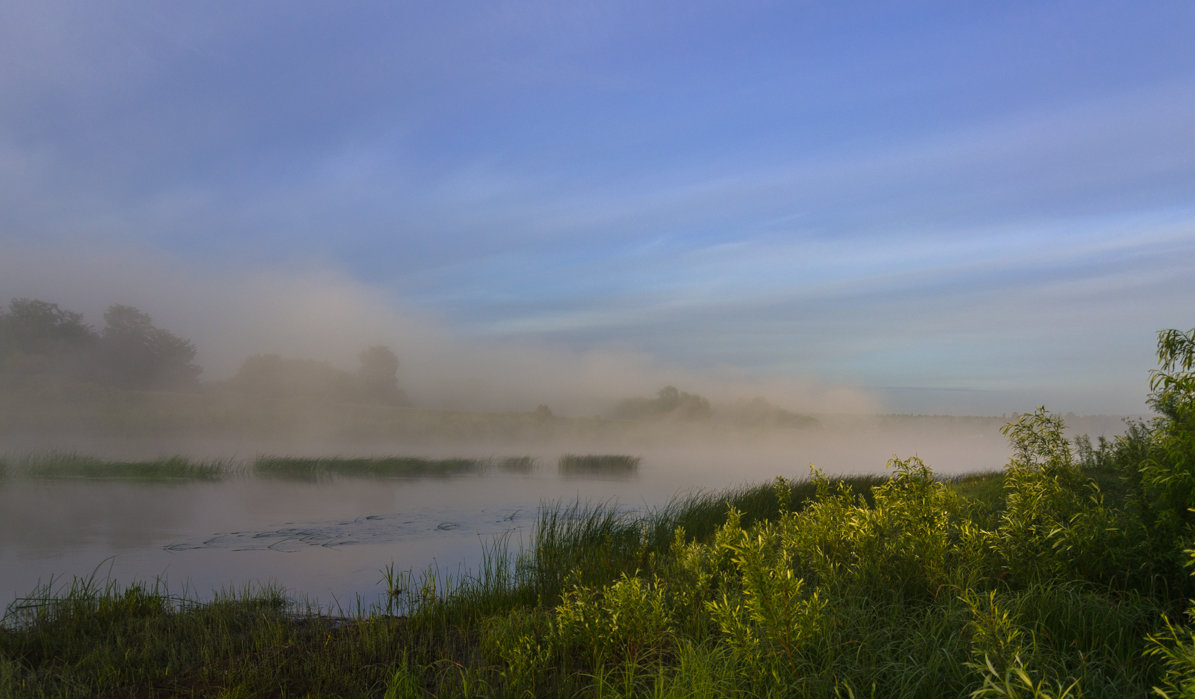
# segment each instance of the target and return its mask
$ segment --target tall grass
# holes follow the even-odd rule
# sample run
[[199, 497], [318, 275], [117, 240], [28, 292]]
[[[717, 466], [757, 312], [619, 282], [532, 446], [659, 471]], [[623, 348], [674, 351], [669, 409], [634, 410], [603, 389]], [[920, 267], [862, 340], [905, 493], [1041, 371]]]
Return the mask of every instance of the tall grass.
[[1017, 417], [1006, 429], [1014, 453], [1004, 473], [943, 481], [920, 458], [892, 459], [888, 479], [830, 479], [815, 471], [810, 481], [785, 481], [718, 495], [698, 494], [645, 514], [583, 503], [542, 507], [531, 547], [514, 557], [502, 539], [494, 545], [477, 575], [448, 579], [432, 568], [421, 576], [385, 574], [389, 603], [348, 625], [296, 618], [274, 596], [188, 607], [144, 587], [96, 590], [90, 586], [16, 610], [21, 621], [0, 632], [0, 695], [199, 695], [568, 696], [827, 696], [1066, 697], [1191, 696], [1195, 679], [1195, 588], [1189, 569], [1195, 553], [1195, 329], [1188, 335], [1165, 334], [1154, 401], [1163, 417], [1114, 444], [1075, 450], [1062, 438], [1062, 422], [1044, 409]]
[[487, 466], [484, 460], [459, 458], [433, 459], [410, 457], [344, 458], [342, 457], [312, 458], [261, 456], [254, 461], [252, 471], [256, 477], [301, 480], [318, 480], [335, 476], [354, 477], [408, 477], [451, 476], [480, 473]]
[[592, 477], [605, 477], [612, 478], [627, 477], [637, 472], [641, 458], [628, 455], [589, 455], [565, 454], [558, 459], [558, 469], [561, 474], [567, 476]]
[[[607, 505], [559, 504], [542, 507], [532, 548], [515, 556], [504, 537], [492, 542], [477, 573], [452, 579], [433, 569], [418, 575], [387, 570], [383, 577], [391, 602], [336, 622], [292, 607], [277, 589], [229, 595], [203, 605], [168, 595], [162, 587], [77, 581], [67, 592], [40, 590], [10, 607], [0, 637], [0, 695], [320, 694], [416, 696], [682, 696], [691, 693], [816, 696], [1032, 696], [1025, 687], [1093, 696], [1139, 696], [1165, 672], [1165, 658], [1146, 655], [1148, 635], [1164, 636], [1163, 612], [1175, 613], [1169, 599], [1073, 580], [1021, 582], [1001, 575], [989, 548], [967, 544], [967, 514], [974, 502], [912, 461], [899, 463], [892, 478], [784, 481], [719, 494], [701, 493], [639, 515]], [[1000, 473], [965, 481], [967, 488], [1002, 484]], [[975, 567], [992, 575], [963, 574]]]
[[134, 461], [106, 460], [67, 452], [27, 456], [21, 463], [21, 470], [27, 477], [50, 479], [58, 478], [71, 479], [118, 479], [140, 481], [211, 481], [222, 480], [231, 474], [234, 470], [230, 463], [223, 460], [195, 461], [179, 456], [153, 460]]

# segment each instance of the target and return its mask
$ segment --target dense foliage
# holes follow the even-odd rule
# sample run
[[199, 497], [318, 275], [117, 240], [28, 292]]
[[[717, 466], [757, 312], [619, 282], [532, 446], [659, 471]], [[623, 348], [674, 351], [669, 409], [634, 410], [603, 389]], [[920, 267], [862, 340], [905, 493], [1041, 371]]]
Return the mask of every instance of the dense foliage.
[[892, 459], [890, 478], [788, 481], [718, 497], [698, 497], [644, 517], [630, 519], [608, 508], [549, 508], [541, 515], [535, 547], [512, 560], [499, 542], [476, 577], [449, 585], [431, 572], [420, 578], [386, 572], [392, 605], [350, 623], [294, 619], [277, 599], [227, 600], [186, 612], [137, 586], [122, 592], [85, 586], [64, 598], [33, 600], [9, 610], [10, 627], [0, 637], [0, 692], [11, 694], [311, 694], [401, 696], [1096, 696], [1195, 696], [1195, 586], [1188, 571], [1195, 535], [1195, 341], [1194, 331], [1161, 333], [1158, 368], [1151, 377], [1153, 421], [1134, 423], [1116, 440], [1067, 442], [1061, 419], [1043, 409], [1016, 417], [1005, 429], [1013, 451], [1005, 472], [945, 482], [917, 458]]
[[84, 381], [135, 389], [191, 387], [195, 385], [202, 369], [193, 362], [196, 350], [192, 343], [154, 325], [149, 315], [131, 306], [113, 305], [104, 313], [105, 325], [99, 333], [83, 322], [82, 316], [44, 301], [18, 298], [11, 301], [7, 312], [0, 311], [0, 377], [10, 388], [32, 383], [43, 386], [48, 382], [67, 380]]
[[[155, 325], [148, 314], [132, 306], [112, 304], [104, 314], [104, 325], [98, 332], [85, 322], [82, 315], [41, 300], [18, 298], [11, 300], [7, 311], [0, 309], [0, 387], [41, 397], [50, 394], [71, 398], [90, 395], [86, 389], [96, 387], [141, 391], [174, 391], [198, 389], [202, 368], [195, 362], [196, 346], [190, 341]], [[399, 361], [392, 349], [376, 344], [358, 354], [359, 367], [355, 373], [340, 370], [323, 361], [284, 358], [274, 353], [248, 356], [234, 377], [223, 385], [232, 391], [268, 399], [306, 397], [396, 405], [406, 402], [397, 380]]]

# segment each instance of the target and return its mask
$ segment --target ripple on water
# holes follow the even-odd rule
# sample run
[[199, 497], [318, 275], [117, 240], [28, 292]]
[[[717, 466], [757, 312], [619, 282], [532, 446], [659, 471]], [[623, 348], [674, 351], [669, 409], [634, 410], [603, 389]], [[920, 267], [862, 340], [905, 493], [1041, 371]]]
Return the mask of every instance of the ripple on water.
[[312, 547], [330, 548], [343, 546], [384, 544], [438, 532], [450, 532], [471, 528], [481, 535], [502, 533], [521, 517], [517, 508], [479, 512], [471, 523], [431, 516], [413, 517], [409, 514], [372, 514], [353, 519], [303, 523], [288, 522], [279, 527], [261, 530], [219, 532], [202, 538], [173, 542], [162, 547], [169, 551], [185, 551], [207, 549], [218, 549], [238, 551], [269, 551], [290, 552]]

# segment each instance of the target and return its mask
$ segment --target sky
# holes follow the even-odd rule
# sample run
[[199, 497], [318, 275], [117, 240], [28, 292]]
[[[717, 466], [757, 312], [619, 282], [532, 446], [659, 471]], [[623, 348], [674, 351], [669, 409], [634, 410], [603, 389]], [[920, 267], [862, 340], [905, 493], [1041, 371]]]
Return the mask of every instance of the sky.
[[548, 388], [616, 392], [667, 381], [712, 391], [750, 390], [805, 408], [990, 415], [1046, 407], [1081, 413], [1143, 413], [1158, 329], [1195, 324], [1195, 2], [626, 2], [68, 2], [0, 3], [0, 304], [14, 297], [42, 297], [98, 321], [108, 303], [132, 304], [196, 343], [205, 378], [228, 376], [248, 353], [270, 351], [347, 362], [355, 350], [380, 340], [394, 347], [407, 381], [473, 382], [529, 402]]

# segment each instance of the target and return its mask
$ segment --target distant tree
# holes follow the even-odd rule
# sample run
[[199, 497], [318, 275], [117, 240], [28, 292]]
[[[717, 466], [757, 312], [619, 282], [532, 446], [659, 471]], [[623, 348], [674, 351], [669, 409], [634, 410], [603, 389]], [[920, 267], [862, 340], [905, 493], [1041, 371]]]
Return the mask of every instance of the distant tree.
[[687, 393], [669, 385], [659, 390], [655, 399], [633, 398], [622, 401], [615, 407], [614, 416], [625, 419], [632, 419], [666, 417], [685, 419], [706, 419], [712, 415], [712, 409], [708, 400], [700, 395]]
[[729, 422], [745, 427], [773, 428], [780, 427], [806, 427], [816, 425], [818, 421], [811, 417], [797, 414], [779, 407], [773, 404], [762, 397], [755, 397], [749, 400], [741, 400], [730, 406], [725, 408], [725, 416]]
[[283, 394], [284, 390], [285, 370], [282, 357], [277, 354], [264, 354], [247, 357], [232, 379], [232, 383], [238, 388], [250, 393], [265, 396], [278, 396]]
[[247, 393], [271, 398], [303, 396], [332, 400], [351, 398], [355, 382], [352, 375], [333, 366], [325, 361], [289, 358], [284, 358], [276, 354], [252, 355], [245, 360], [231, 381], [232, 387]]
[[195, 385], [202, 369], [193, 362], [196, 350], [191, 342], [153, 325], [150, 316], [134, 307], [122, 305], [111, 305], [104, 315], [105, 325], [101, 335], [101, 347], [105, 370], [112, 381], [118, 385], [131, 388], [175, 388]]
[[57, 304], [25, 298], [17, 298], [10, 301], [8, 312], [0, 311], [0, 368], [10, 381], [41, 374], [49, 374], [76, 377], [86, 374], [99, 338], [92, 328], [83, 322], [81, 314], [61, 309]]
[[393, 351], [382, 345], [376, 345], [363, 350], [359, 355], [358, 382], [362, 395], [369, 399], [385, 403], [396, 403], [402, 401], [402, 394], [397, 385], [397, 375], [399, 360]]

